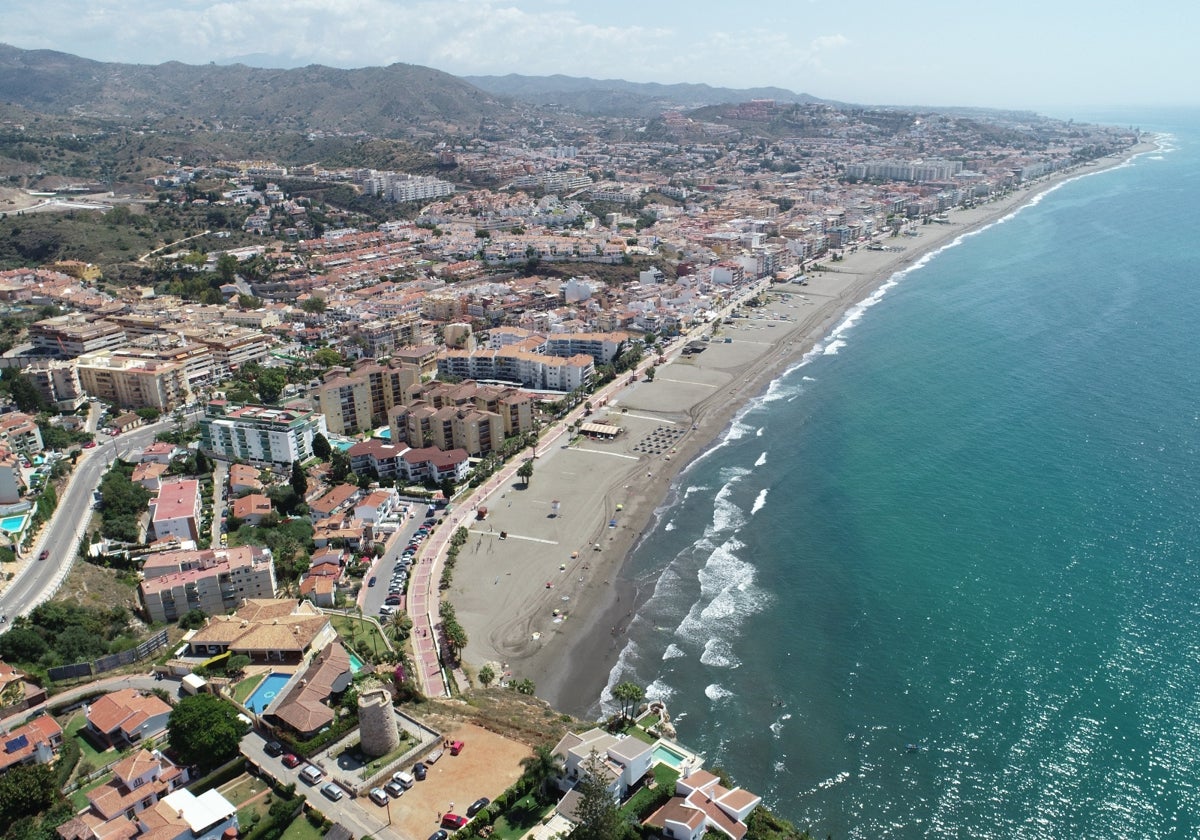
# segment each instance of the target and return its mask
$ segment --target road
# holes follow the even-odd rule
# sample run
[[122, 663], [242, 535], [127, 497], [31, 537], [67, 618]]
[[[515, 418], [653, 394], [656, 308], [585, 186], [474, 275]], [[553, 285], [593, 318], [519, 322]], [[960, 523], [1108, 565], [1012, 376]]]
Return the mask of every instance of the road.
[[[427, 502], [412, 500], [407, 502], [410, 506], [410, 510], [414, 515], [406, 519], [398, 535], [389, 541], [389, 549], [374, 562], [364, 577], [363, 585], [357, 599], [358, 604], [364, 616], [379, 616], [379, 609], [383, 606], [387, 593], [394, 566], [425, 517]], [[377, 580], [376, 587], [369, 587], [367, 583], [373, 575]], [[380, 617], [381, 624], [387, 624], [387, 617]]]
[[[65, 490], [61, 495], [55, 512], [42, 537], [32, 548], [31, 557], [36, 558], [43, 549], [49, 552], [48, 560], [27, 562], [0, 594], [0, 614], [6, 618], [28, 614], [39, 604], [53, 597], [68, 574], [77, 556], [78, 547], [90, 518], [93, 505], [93, 494], [111, 463], [118, 457], [152, 443], [156, 435], [174, 427], [174, 419], [169, 419], [144, 426], [113, 438], [100, 435], [95, 449], [83, 449]], [[10, 621], [0, 622], [0, 632], [7, 631]]]

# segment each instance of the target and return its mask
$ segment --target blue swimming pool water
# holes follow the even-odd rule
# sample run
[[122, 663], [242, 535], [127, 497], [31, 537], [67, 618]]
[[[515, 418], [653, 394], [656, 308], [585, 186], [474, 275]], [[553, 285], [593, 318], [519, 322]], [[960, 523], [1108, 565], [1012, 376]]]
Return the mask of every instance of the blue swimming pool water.
[[276, 697], [290, 679], [290, 675], [284, 674], [270, 673], [247, 700], [246, 707], [255, 713], [260, 714]]
[[348, 651], [352, 672], [356, 674], [360, 672], [365, 667], [365, 663], [354, 653]]
[[652, 760], [666, 764], [678, 770], [684, 760], [684, 756], [672, 749], [660, 743], [653, 748], [652, 753]]
[[26, 515], [21, 515], [6, 517], [0, 520], [0, 530], [10, 533], [18, 533], [22, 528], [25, 522]]

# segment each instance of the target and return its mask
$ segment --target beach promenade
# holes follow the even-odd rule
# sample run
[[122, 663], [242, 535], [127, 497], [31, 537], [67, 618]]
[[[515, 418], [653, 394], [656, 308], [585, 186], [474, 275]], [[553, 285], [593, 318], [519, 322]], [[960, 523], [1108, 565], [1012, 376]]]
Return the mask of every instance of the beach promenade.
[[[460, 548], [451, 587], [446, 594], [470, 640], [462, 656], [469, 671], [489, 664], [503, 680], [531, 679], [538, 695], [565, 712], [593, 714], [623, 642], [623, 631], [656, 581], [624, 582], [619, 571], [666, 497], [679, 471], [714, 444], [740, 408], [816, 347], [855, 305], [867, 298], [889, 278], [962, 235], [994, 223], [1061, 181], [1120, 163], [1111, 157], [1044, 180], [977, 207], [949, 212], [949, 223], [917, 225], [917, 235], [881, 238], [882, 251], [862, 248], [807, 274], [806, 284], [771, 284], [763, 307], [744, 307], [731, 324], [724, 316], [673, 343], [652, 382], [643, 373], [656, 359], [645, 359], [633, 383], [626, 375], [589, 398], [595, 408], [588, 420], [620, 426], [622, 433], [610, 441], [564, 438], [570, 423], [584, 415], [582, 404], [545, 431], [538, 443], [534, 474], [527, 485], [515, 476], [528, 450], [471, 493], [455, 502], [450, 515], [425, 545], [409, 593], [419, 680], [427, 694], [444, 695], [446, 676], [436, 650], [440, 572], [453, 530], [466, 526], [470, 537]], [[685, 357], [680, 352], [687, 340], [710, 335], [703, 352]], [[478, 519], [478, 506], [487, 506], [487, 518]]]

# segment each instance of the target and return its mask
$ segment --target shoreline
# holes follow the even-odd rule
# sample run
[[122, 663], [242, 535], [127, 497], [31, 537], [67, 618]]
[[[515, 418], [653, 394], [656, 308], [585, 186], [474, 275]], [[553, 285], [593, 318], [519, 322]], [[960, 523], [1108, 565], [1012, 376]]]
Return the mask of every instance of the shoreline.
[[673, 352], [653, 383], [642, 381], [623, 389], [591, 419], [620, 424], [626, 432], [611, 442], [588, 441], [540, 452], [530, 484], [509, 481], [476, 502], [489, 508], [488, 519], [471, 523], [471, 538], [462, 548], [449, 596], [471, 640], [463, 655], [472, 670], [491, 663], [500, 677], [532, 680], [537, 694], [555, 708], [585, 717], [596, 717], [600, 699], [625, 644], [623, 630], [651, 595], [656, 581], [634, 582], [624, 576], [633, 551], [671, 499], [679, 474], [719, 445], [734, 419], [775, 381], [818, 347], [855, 307], [868, 300], [892, 278], [964, 236], [1001, 221], [1063, 183], [1119, 166], [1158, 145], [1143, 141], [1116, 158], [1106, 158], [1054, 175], [979, 207], [949, 211], [950, 223], [920, 225], [920, 236], [885, 239], [900, 252], [859, 249], [807, 276], [807, 284], [769, 284], [763, 291], [770, 301], [747, 318], [717, 326], [722, 337], [688, 360]]

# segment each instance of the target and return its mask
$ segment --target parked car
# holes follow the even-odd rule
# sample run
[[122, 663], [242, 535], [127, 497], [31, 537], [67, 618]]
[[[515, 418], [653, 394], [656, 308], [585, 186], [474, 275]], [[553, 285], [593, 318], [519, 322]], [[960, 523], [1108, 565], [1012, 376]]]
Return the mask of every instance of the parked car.
[[374, 788], [369, 791], [369, 798], [378, 805], [382, 806], [386, 806], [389, 800], [387, 793], [381, 788]]
[[332, 801], [338, 801], [344, 796], [342, 789], [332, 782], [330, 782], [321, 787], [321, 793]]
[[374, 587], [377, 582], [377, 576], [371, 576], [368, 581], [368, 587]]
[[286, 768], [294, 768], [300, 765], [302, 761], [298, 756], [289, 753], [283, 756], [282, 762]]
[[301, 778], [310, 785], [314, 785], [320, 782], [324, 778], [323, 773], [316, 765], [309, 764], [300, 773]]
[[39, 561], [43, 561], [49, 558], [49, 550], [43, 549], [40, 553], [38, 557]]
[[460, 740], [455, 740], [450, 743], [449, 751], [451, 756], [455, 756], [459, 755], [465, 746], [464, 742]]
[[398, 798], [404, 794], [405, 787], [396, 781], [390, 781], [384, 786], [383, 790], [394, 798]]
[[467, 807], [466, 813], [468, 817], [473, 817], [489, 804], [490, 804], [490, 800], [486, 797], [481, 797]]
[[384, 603], [389, 606], [398, 606], [401, 601], [401, 596], [398, 594], [389, 594]]
[[402, 786], [406, 790], [414, 786], [415, 780], [413, 775], [403, 771], [399, 771], [393, 774], [393, 782], [394, 782]]
[[413, 767], [412, 774], [417, 781], [422, 781], [426, 779], [427, 773], [427, 768], [425, 764], [421, 762], [417, 762]]
[[434, 832], [427, 840], [447, 840], [448, 836], [449, 836], [447, 831], [439, 829], [439, 830]]
[[442, 818], [441, 825], [444, 829], [456, 830], [460, 829], [470, 821], [464, 816], [447, 812]]
[[94, 440], [89, 440], [82, 445], [82, 448], [86, 449], [90, 449], [95, 448], [97, 444]]
[[283, 754], [283, 745], [277, 741], [269, 741], [264, 746], [264, 752], [271, 757], [277, 757]]

